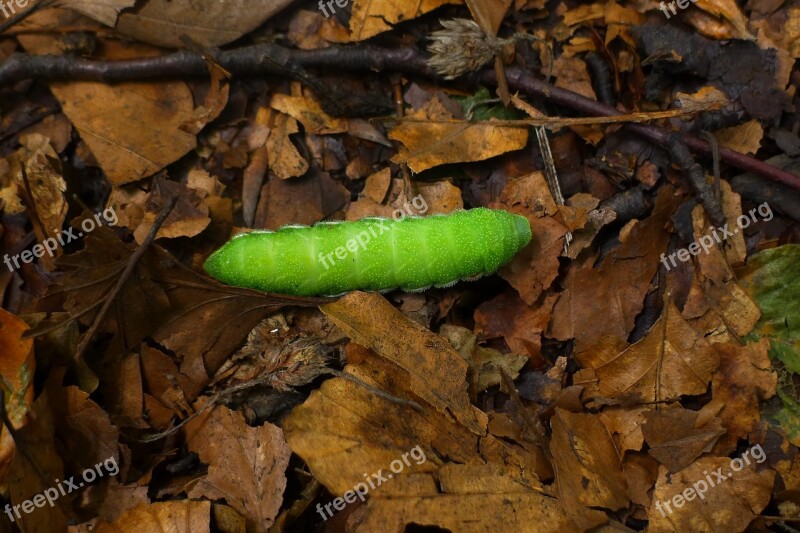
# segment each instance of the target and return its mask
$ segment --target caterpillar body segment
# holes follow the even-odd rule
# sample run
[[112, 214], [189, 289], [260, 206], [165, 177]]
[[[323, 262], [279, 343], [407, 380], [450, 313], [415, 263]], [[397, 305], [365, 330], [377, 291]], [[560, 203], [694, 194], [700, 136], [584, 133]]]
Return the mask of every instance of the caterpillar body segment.
[[398, 288], [410, 292], [423, 290], [432, 286], [449, 286], [463, 279], [473, 278], [492, 273], [506, 263], [531, 240], [531, 228], [526, 218], [500, 210], [477, 208], [445, 215], [396, 219], [371, 217], [352, 222], [320, 223], [310, 227], [288, 226], [275, 231], [257, 231], [236, 236], [209, 257], [203, 267], [211, 276], [226, 284], [271, 292], [302, 296], [325, 296], [336, 295], [353, 290], [386, 291]]

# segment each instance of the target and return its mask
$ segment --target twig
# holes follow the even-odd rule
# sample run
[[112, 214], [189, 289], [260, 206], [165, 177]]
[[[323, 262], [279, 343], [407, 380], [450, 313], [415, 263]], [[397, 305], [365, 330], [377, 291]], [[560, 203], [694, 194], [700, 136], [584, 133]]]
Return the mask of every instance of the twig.
[[155, 238], [159, 229], [178, 201], [178, 196], [176, 195], [164, 206], [156, 218], [146, 238], [131, 256], [125, 268], [122, 272], [116, 284], [111, 292], [106, 298], [100, 310], [99, 310], [87, 332], [83, 336], [77, 348], [74, 356], [74, 360], [80, 359], [98, 329], [105, 319], [106, 314], [122, 288], [132, 273], [139, 260], [147, 250]]
[[[220, 66], [236, 76], [274, 74], [294, 75], [290, 67], [325, 69], [329, 68], [335, 71], [394, 71], [415, 74], [441, 80], [426, 63], [427, 58], [416, 48], [384, 48], [357, 45], [335, 46], [320, 50], [292, 50], [270, 43], [261, 44], [224, 51], [215, 50], [208, 52]], [[0, 65], [0, 86], [30, 78], [47, 81], [64, 80], [112, 82], [197, 76], [208, 76], [205, 59], [202, 54], [188, 51], [181, 51], [159, 57], [119, 61], [97, 61], [74, 56], [32, 56], [15, 53]], [[592, 116], [613, 116], [621, 114], [617, 109], [535, 78], [532, 73], [511, 66], [505, 70], [510, 89], [529, 95], [541, 97], [555, 103]], [[722, 160], [743, 170], [752, 171], [800, 191], [800, 177], [776, 168], [754, 158], [726, 148], [720, 148], [719, 153]], [[671, 131], [650, 125], [628, 124], [627, 129], [659, 145], [666, 146]], [[708, 143], [698, 138], [680, 133], [681, 140], [694, 151], [710, 155], [711, 149]], [[495, 70], [486, 69], [474, 81], [491, 84], [497, 84]]]

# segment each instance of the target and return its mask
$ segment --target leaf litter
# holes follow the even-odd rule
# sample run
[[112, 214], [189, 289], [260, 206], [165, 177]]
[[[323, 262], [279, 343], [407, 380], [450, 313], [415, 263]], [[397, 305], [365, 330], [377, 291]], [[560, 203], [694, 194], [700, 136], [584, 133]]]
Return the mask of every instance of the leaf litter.
[[[800, 399], [797, 183], [763, 161], [776, 154], [798, 155], [795, 79], [800, 10], [780, 2], [700, 0], [667, 15], [656, 2], [552, 2], [541, 0], [393, 2], [357, 0], [305, 6], [287, 1], [198, 3], [177, 1], [43, 2], [9, 22], [0, 52], [7, 99], [0, 103], [0, 248], [21, 264], [0, 272], [0, 508], [8, 530], [32, 531], [535, 531], [792, 531], [800, 518]], [[495, 275], [417, 294], [352, 292], [339, 298], [299, 298], [223, 286], [201, 273], [204, 259], [235, 233], [367, 216], [430, 215], [483, 206], [524, 215], [532, 227], [533, 242]], [[104, 211], [116, 218], [29, 262], [22, 253]], [[119, 467], [44, 506], [36, 495], [111, 459]], [[721, 223], [734, 232], [697, 253], [690, 251]], [[734, 166], [743, 164], [761, 175], [743, 188]], [[533, 126], [550, 145], [554, 167], [528, 132]]]

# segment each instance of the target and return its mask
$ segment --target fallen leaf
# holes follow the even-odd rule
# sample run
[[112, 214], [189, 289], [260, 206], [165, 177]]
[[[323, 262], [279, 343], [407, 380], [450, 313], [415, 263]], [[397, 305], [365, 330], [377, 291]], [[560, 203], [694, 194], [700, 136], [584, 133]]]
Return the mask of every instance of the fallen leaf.
[[392, 0], [353, 0], [353, 4], [349, 27], [352, 41], [361, 41], [388, 30], [392, 29], [392, 25], [413, 19], [431, 11], [443, 5], [461, 3], [461, 0], [422, 0], [412, 3], [399, 3]]
[[283, 94], [275, 94], [272, 98], [270, 104], [272, 108], [290, 116], [302, 124], [307, 132], [323, 135], [327, 134], [340, 133], [348, 131], [348, 120], [335, 118], [324, 112], [317, 101], [308, 96], [291, 96]]
[[[648, 531], [661, 533], [690, 531], [697, 532], [744, 531], [752, 520], [765, 508], [769, 501], [775, 475], [774, 471], [767, 470], [756, 473], [754, 463], [737, 472], [731, 470], [731, 459], [724, 457], [702, 457], [680, 472], [669, 474], [665, 467], [661, 467], [648, 514], [649, 520]], [[721, 480], [715, 476], [718, 471], [725, 477]], [[701, 498], [698, 491], [705, 491]]]
[[645, 402], [673, 400], [683, 395], [701, 394], [706, 391], [713, 372], [718, 367], [719, 357], [711, 345], [686, 322], [672, 302], [667, 301], [661, 316], [642, 340], [619, 352], [616, 343], [605, 341], [588, 350], [577, 354], [576, 358], [582, 366], [593, 369], [597, 377], [596, 393], [605, 398], [630, 398]]
[[112, 28], [116, 27], [117, 19], [121, 11], [135, 5], [136, 0], [58, 0], [55, 5], [76, 11], [92, 19], [102, 23]]
[[100, 521], [93, 531], [97, 533], [137, 533], [149, 531], [163, 531], [173, 533], [203, 533], [211, 531], [211, 501], [200, 501], [182, 500], [178, 501], [159, 502], [139, 506], [126, 512], [117, 520], [113, 523]]
[[405, 162], [413, 172], [420, 172], [443, 164], [484, 160], [507, 152], [521, 149], [527, 144], [528, 136], [527, 128], [493, 125], [491, 121], [476, 123], [456, 121], [446, 118], [433, 118], [428, 113], [430, 109], [424, 108], [407, 116], [412, 120], [404, 120], [388, 134], [390, 138], [401, 142], [403, 146], [391, 160], [396, 163]]
[[629, 502], [626, 484], [621, 467], [621, 458], [608, 431], [596, 415], [569, 412], [557, 408], [551, 423], [553, 432], [550, 449], [553, 459], [559, 497], [572, 520], [581, 530], [590, 528], [605, 523], [608, 519], [606, 514], [595, 509], [599, 507], [614, 510], [627, 506]]
[[251, 427], [246, 424], [242, 415], [223, 406], [217, 406], [190, 421], [185, 428], [189, 449], [197, 453], [202, 461], [209, 465], [208, 473], [188, 494], [190, 498], [205, 497], [209, 499], [224, 498], [227, 503], [247, 518], [248, 528], [257, 531], [267, 530], [273, 523], [280, 509], [286, 484], [285, 471], [288, 465], [291, 452], [285, 442], [281, 429], [267, 422], [259, 427]]
[[710, 452], [719, 437], [725, 433], [719, 418], [714, 417], [707, 419], [700, 425], [698, 412], [676, 406], [668, 407], [649, 411], [645, 416], [645, 424], [643, 428], [643, 435], [649, 446], [648, 453], [666, 467], [671, 474], [687, 467], [702, 454]]
[[211, 3], [196, 3], [190, 0], [149, 0], [136, 11], [123, 13], [120, 17], [116, 29], [122, 33], [141, 41], [158, 46], [173, 48], [182, 48], [184, 44], [181, 38], [184, 34], [200, 46], [206, 48], [218, 47], [235, 40], [252, 31], [290, 4], [293, 0], [223, 0]]
[[643, 307], [644, 297], [650, 289], [650, 283], [659, 266], [659, 255], [667, 250], [668, 235], [663, 229], [667, 219], [671, 216], [676, 204], [669, 187], [661, 187], [652, 215], [643, 221], [634, 223], [626, 235], [621, 235], [621, 245], [602, 259], [598, 268], [573, 262], [570, 266], [564, 284], [565, 289], [560, 295], [555, 307], [550, 325], [550, 336], [563, 340], [575, 337], [577, 353], [585, 350], [605, 336], [615, 336], [625, 340], [633, 328], [635, 319]]

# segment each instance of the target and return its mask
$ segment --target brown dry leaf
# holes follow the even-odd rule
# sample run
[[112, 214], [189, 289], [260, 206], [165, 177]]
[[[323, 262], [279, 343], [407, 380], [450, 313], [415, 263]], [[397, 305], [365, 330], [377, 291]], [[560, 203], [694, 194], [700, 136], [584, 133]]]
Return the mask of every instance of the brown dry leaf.
[[528, 127], [494, 126], [491, 121], [476, 123], [453, 121], [448, 118], [432, 116], [437, 114], [431, 105], [418, 110], [408, 116], [411, 120], [404, 120], [388, 134], [390, 138], [401, 142], [403, 146], [391, 160], [396, 163], [405, 162], [413, 172], [420, 172], [439, 165], [450, 163], [481, 161], [507, 152], [522, 149], [528, 142]]
[[247, 518], [248, 528], [254, 531], [265, 531], [271, 526], [280, 509], [286, 484], [285, 471], [288, 465], [291, 452], [286, 444], [281, 429], [267, 422], [258, 427], [247, 426], [241, 413], [232, 411], [223, 406], [217, 406], [190, 421], [185, 428], [189, 449], [197, 453], [202, 461], [209, 465], [208, 474], [187, 494], [191, 498], [204, 497], [213, 500], [221, 497], [232, 507]]
[[535, 361], [541, 356], [542, 335], [547, 326], [556, 299], [556, 295], [549, 295], [538, 305], [530, 306], [516, 294], [512, 292], [505, 292], [479, 306], [474, 313], [476, 332], [487, 338], [502, 337], [513, 352], [521, 354], [526, 354]]
[[309, 96], [291, 96], [283, 94], [274, 94], [269, 106], [290, 116], [302, 124], [307, 132], [323, 135], [346, 132], [349, 128], [347, 120], [332, 117], [323, 111], [318, 102]]
[[117, 19], [121, 11], [135, 5], [136, 0], [58, 0], [54, 5], [76, 11], [86, 16], [104, 24], [112, 28], [116, 26]]
[[159, 214], [172, 198], [178, 196], [178, 201], [159, 229], [156, 238], [163, 238], [192, 237], [202, 232], [210, 224], [209, 209], [197, 191], [179, 183], [162, 179], [155, 179], [150, 193], [141, 202], [141, 208], [143, 212], [141, 222], [133, 229], [136, 242], [141, 244], [146, 238]]
[[597, 507], [616, 510], [629, 505], [626, 483], [622, 471], [621, 457], [610, 434], [596, 414], [571, 413], [556, 407], [555, 415], [551, 421], [553, 433], [550, 446], [558, 489], [558, 494], [572, 520], [582, 531], [607, 522], [608, 518], [606, 514], [595, 509]]
[[[750, 458], [750, 465], [737, 472], [731, 470], [731, 459], [724, 457], [704, 457], [677, 473], [669, 474], [666, 468], [661, 467], [648, 514], [649, 521], [648, 532], [661, 533], [682, 533], [686, 531], [715, 533], [721, 531], [744, 531], [749, 523], [765, 508], [769, 501], [775, 475], [775, 471], [767, 470], [756, 473], [754, 460]], [[703, 498], [699, 498], [696, 491], [702, 488], [701, 481], [707, 486]], [[680, 496], [684, 493], [690, 498]], [[724, 477], [720, 480], [717, 473]], [[708, 483], [709, 478], [714, 485]]]
[[191, 0], [150, 0], [134, 12], [123, 13], [119, 18], [117, 30], [140, 41], [159, 46], [171, 48], [180, 48], [184, 46], [181, 37], [185, 34], [195, 43], [204, 48], [221, 46], [235, 40], [252, 31], [290, 4], [293, 0], [224, 0], [198, 3]]
[[670, 187], [663, 187], [660, 191], [652, 215], [643, 221], [634, 223], [626, 234], [621, 234], [622, 243], [616, 250], [605, 257], [597, 268], [575, 262], [571, 264], [564, 283], [565, 291], [561, 293], [555, 307], [550, 325], [550, 336], [563, 340], [576, 338], [576, 352], [584, 351], [605, 336], [614, 336], [625, 340], [633, 328], [635, 318], [642, 309], [645, 296], [650, 289], [650, 283], [660, 266], [659, 257], [667, 248], [669, 234], [663, 229], [677, 204]]
[[[118, 446], [119, 430], [113, 425], [107, 412], [89, 398], [89, 394], [74, 386], [62, 387], [57, 384], [62, 380], [55, 380], [51, 377], [48, 387], [50, 401], [61, 443], [65, 450], [66, 464], [74, 472], [114, 457], [118, 463], [120, 455]], [[53, 374], [60, 377], [60, 371]]]
[[[37, 398], [31, 408], [27, 423], [16, 432], [17, 449], [7, 476], [0, 484], [0, 489], [10, 501], [11, 506], [20, 505], [52, 486], [59, 480], [65, 480], [65, 469], [56, 447], [55, 422], [46, 389]], [[23, 513], [16, 519], [15, 524], [22, 531], [38, 532], [43, 531], [67, 531], [67, 519], [65, 513], [75, 495], [67, 494], [59, 498], [59, 504], [52, 506], [47, 505], [27, 514]], [[81, 465], [90, 469], [93, 465]], [[3, 434], [7, 430], [3, 426]], [[24, 455], [19, 451], [24, 449]]]
[[492, 203], [489, 207], [500, 208], [527, 217], [532, 227], [532, 241], [506, 265], [499, 272], [500, 276], [507, 281], [519, 292], [520, 296], [529, 306], [536, 302], [543, 291], [549, 288], [558, 275], [559, 262], [558, 258], [563, 249], [563, 237], [569, 230], [556, 215], [558, 211], [543, 174], [538, 171], [508, 181], [497, 202]]
[[[59, 82], [50, 84], [50, 88], [60, 103], [63, 111], [89, 147], [111, 182], [116, 185], [137, 181], [155, 173], [196, 147], [196, 136], [182, 130], [183, 125], [194, 118], [193, 96], [188, 86], [180, 81], [161, 81], [156, 83], [136, 82], [109, 84], [97, 82]], [[153, 48], [138, 44], [123, 44], [117, 41], [108, 40], [103, 42], [103, 59], [115, 60], [153, 56], [161, 52]], [[57, 41], [46, 35], [23, 35], [18, 38], [28, 51], [34, 53], [59, 53]]]
[[769, 399], [776, 394], [778, 375], [773, 369], [768, 354], [769, 342], [766, 338], [743, 346], [731, 343], [721, 343], [714, 345], [720, 356], [719, 370], [714, 374], [712, 385], [712, 400], [702, 410], [708, 413], [718, 413], [727, 431], [724, 444], [735, 444], [739, 438], [746, 438], [749, 433], [757, 429], [761, 420], [760, 401]]
[[593, 100], [597, 99], [591, 84], [591, 80], [585, 62], [579, 58], [567, 58], [561, 55], [556, 61], [553, 68], [553, 75], [556, 79], [555, 87], [565, 88], [582, 95]]
[[734, 0], [693, 0], [697, 8], [706, 12], [716, 17], [720, 17], [729, 23], [733, 30], [733, 37], [742, 39], [755, 40], [755, 37], [747, 30], [747, 19], [739, 8]]
[[[5, 412], [16, 430], [21, 428], [25, 423], [33, 401], [33, 382], [35, 363], [32, 338], [25, 339], [21, 337], [29, 327], [25, 322], [0, 307], [0, 368], [0, 376], [4, 390]], [[0, 424], [0, 485], [4, 483], [13, 459], [15, 447], [14, 442], [4, 425]]]
[[[364, 351], [358, 365], [347, 365], [346, 370], [356, 378], [402, 399], [413, 399], [421, 404], [419, 409], [387, 399], [357, 383], [339, 378], [327, 380], [285, 419], [283, 426], [290, 448], [306, 461], [314, 476], [335, 495], [344, 495], [351, 489], [369, 490], [369, 503], [360, 515], [361, 524], [357, 531], [388, 531], [400, 533], [411, 523], [442, 526], [458, 531], [482, 531], [497, 526], [514, 531], [533, 531], [534, 523], [537, 530], [558, 531], [567, 527], [568, 520], [559, 502], [540, 494], [541, 486], [534, 472], [536, 455], [486, 434], [486, 415], [470, 406], [481, 425], [473, 429], [464, 424], [459, 413], [467, 403], [465, 378], [466, 364], [444, 341], [402, 315], [387, 303], [367, 304], [383, 297], [352, 292], [342, 300], [348, 300], [353, 312], [372, 316], [372, 321], [357, 320], [358, 326], [345, 325], [347, 331], [371, 329], [377, 323], [384, 335], [377, 343], [382, 350], [401, 352], [390, 357]], [[433, 358], [439, 364], [417, 363], [426, 373], [427, 388], [464, 389], [448, 399], [427, 389], [421, 391], [404, 367], [406, 358], [416, 358], [417, 352]], [[370, 489], [365, 482], [366, 478], [385, 481]], [[353, 304], [365, 302], [360, 311]], [[463, 386], [449, 386], [459, 380]]]
[[396, 493], [389, 497], [370, 499], [367, 503], [368, 514], [354, 531], [364, 533], [379, 531], [390, 533], [401, 533], [407, 530], [407, 524], [419, 524], [434, 525], [445, 530], [463, 533], [483, 533], [487, 531], [511, 531], [523, 533], [556, 533], [570, 530], [571, 523], [557, 500], [528, 490], [499, 473], [490, 465], [451, 465], [442, 468], [439, 473], [443, 494], [438, 492], [432, 479], [424, 479], [405, 487], [397, 486]]
[[139, 506], [126, 512], [117, 520], [113, 523], [100, 521], [93, 531], [97, 533], [134, 533], [151, 532], [188, 533], [210, 533], [211, 515], [211, 501], [200, 501], [182, 500], [178, 501], [160, 502]]
[[649, 411], [648, 407], [621, 408], [617, 407], [606, 407], [599, 415], [600, 419], [609, 431], [614, 437], [617, 447], [621, 453], [628, 451], [637, 451], [641, 450], [644, 443], [643, 426], [645, 419], [645, 414]]
[[645, 416], [646, 420], [643, 429], [643, 434], [649, 446], [648, 453], [666, 467], [669, 472], [677, 472], [688, 466], [702, 454], [710, 452], [716, 442], [725, 432], [720, 419], [715, 417], [701, 418], [699, 412], [686, 409], [679, 406], [668, 406], [649, 411]]
[[445, 338], [470, 366], [473, 388], [477, 392], [483, 391], [490, 387], [501, 383], [501, 368], [512, 380], [517, 378], [519, 371], [529, 359], [525, 356], [513, 353], [504, 354], [496, 350], [482, 347], [477, 345], [477, 336], [467, 328], [445, 324], [440, 328], [439, 335]]
[[366, 178], [363, 193], [366, 197], [377, 203], [382, 203], [386, 197], [391, 183], [391, 169], [387, 167], [371, 175]]
[[760, 147], [764, 132], [763, 128], [758, 120], [750, 120], [750, 121], [728, 128], [724, 128], [715, 132], [715, 136], [721, 146], [728, 148], [741, 153], [751, 154], [755, 154]]
[[[486, 422], [485, 415], [472, 406], [468, 401], [465, 378], [468, 365], [457, 352], [431, 331], [408, 319], [379, 294], [354, 291], [335, 302], [320, 306], [321, 310], [328, 316], [355, 342], [371, 349], [381, 356], [404, 369], [411, 388], [420, 397], [441, 412], [450, 414], [466, 427], [477, 434], [483, 434]], [[442, 375], [442, 368], [448, 368], [448, 375]]]
[[299, 131], [296, 120], [289, 116], [282, 113], [273, 113], [273, 124], [266, 142], [266, 150], [268, 155], [269, 169], [277, 176], [282, 179], [286, 179], [303, 175], [308, 171], [309, 165], [292, 142], [289, 136]]
[[695, 112], [707, 110], [716, 107], [724, 107], [730, 103], [726, 94], [715, 87], [711, 86], [706, 86], [694, 93], [690, 93], [676, 92], [675, 102], [679, 105], [681, 109], [687, 112]]
[[643, 339], [619, 352], [616, 342], [605, 341], [575, 356], [582, 366], [594, 370], [598, 379], [595, 392], [605, 398], [632, 398], [643, 402], [662, 401], [676, 399], [681, 395], [698, 394], [704, 393], [719, 362], [718, 356], [713, 347], [684, 320], [673, 302], [669, 301], [665, 305], [662, 315]]
[[512, 3], [512, 0], [465, 0], [466, 3], [474, 19], [485, 32], [491, 35], [496, 36], [502, 22]]
[[259, 204], [254, 221], [254, 227], [274, 230], [288, 224], [302, 224], [309, 225], [330, 217], [346, 205], [349, 193], [340, 182], [333, 180], [329, 174], [313, 168], [303, 176], [289, 180], [284, 180], [273, 177], [262, 187]]
[[464, 206], [461, 189], [448, 180], [438, 180], [440, 181], [417, 183], [415, 186], [416, 191], [421, 195], [429, 209], [424, 213], [427, 215], [440, 213], [444, 214], [463, 209]]
[[398, 2], [394, 0], [353, 0], [353, 4], [349, 27], [352, 41], [361, 41], [388, 30], [393, 29], [391, 25], [414, 19], [443, 5], [450, 4], [460, 4], [462, 0], [421, 0], [414, 2]]

